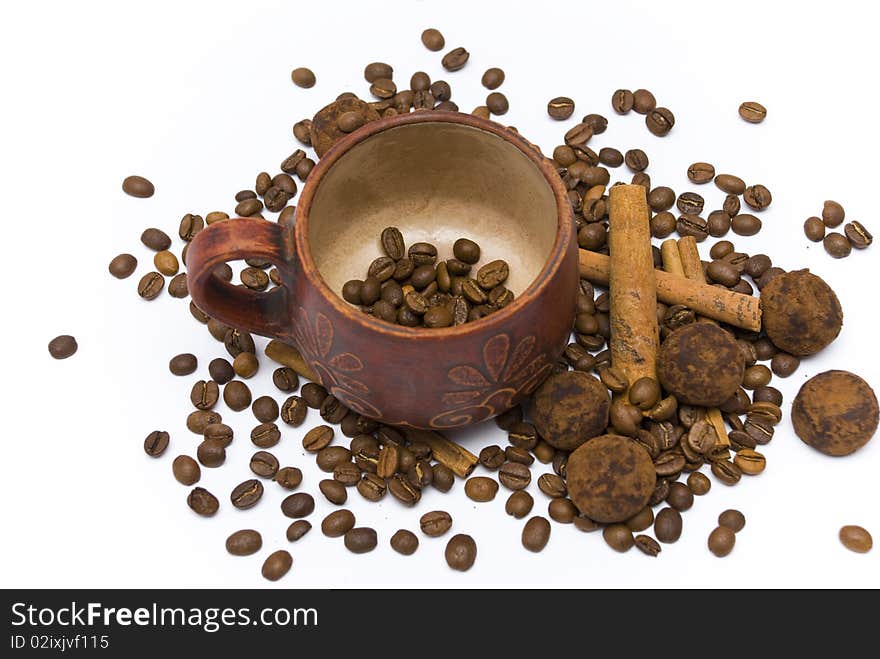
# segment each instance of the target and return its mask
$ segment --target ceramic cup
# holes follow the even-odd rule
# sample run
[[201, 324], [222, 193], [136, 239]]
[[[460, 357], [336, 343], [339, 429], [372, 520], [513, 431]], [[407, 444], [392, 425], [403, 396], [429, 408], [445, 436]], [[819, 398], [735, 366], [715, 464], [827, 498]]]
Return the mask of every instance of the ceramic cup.
[[[312, 170], [299, 198], [294, 225], [288, 229], [267, 220], [238, 218], [216, 223], [197, 233], [188, 250], [188, 282], [193, 301], [204, 313], [234, 327], [294, 344], [328, 391], [353, 411], [389, 424], [438, 429], [462, 427], [499, 415], [530, 394], [551, 371], [570, 336], [578, 281], [576, 234], [569, 200], [555, 166], [517, 133], [495, 123], [455, 112], [420, 111], [371, 122], [337, 142]], [[387, 323], [342, 300], [341, 288], [348, 279], [363, 279], [368, 265], [382, 253], [378, 236], [387, 225], [400, 228], [407, 245], [421, 240], [436, 244], [441, 258], [451, 258], [453, 241], [463, 236], [475, 240], [482, 248], [480, 264], [503, 258], [511, 268], [506, 286], [516, 294], [514, 302], [478, 321], [441, 329], [411, 328]], [[245, 258], [264, 259], [277, 267], [283, 285], [262, 293], [224, 282], [211, 274], [219, 264]]]

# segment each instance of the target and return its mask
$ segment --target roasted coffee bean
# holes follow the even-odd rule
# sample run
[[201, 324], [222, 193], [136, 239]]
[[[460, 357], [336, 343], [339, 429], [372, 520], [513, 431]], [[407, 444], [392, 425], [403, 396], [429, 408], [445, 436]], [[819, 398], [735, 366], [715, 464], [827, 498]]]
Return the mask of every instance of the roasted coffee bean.
[[256, 505], [262, 496], [264, 491], [262, 483], [255, 479], [251, 479], [243, 482], [233, 489], [230, 498], [232, 505], [239, 509], [247, 509]]
[[324, 387], [316, 383], [309, 382], [303, 385], [300, 391], [300, 395], [308, 407], [314, 409], [319, 409], [328, 396], [328, 393]]
[[452, 517], [446, 511], [432, 511], [421, 516], [420, 521], [420, 527], [423, 533], [430, 537], [438, 537], [443, 535], [452, 527]]
[[449, 468], [442, 464], [437, 463], [432, 466], [433, 477], [432, 482], [433, 487], [442, 492], [448, 492], [454, 484], [455, 480], [455, 475]]
[[353, 513], [346, 509], [342, 509], [331, 512], [322, 520], [321, 527], [322, 533], [328, 537], [342, 537], [355, 526], [356, 521]]
[[395, 551], [406, 556], [412, 555], [418, 549], [419, 543], [418, 537], [410, 531], [404, 529], [400, 529], [391, 537], [390, 544]]
[[261, 423], [252, 430], [250, 436], [252, 442], [257, 446], [263, 448], [268, 448], [277, 444], [280, 440], [280, 432], [276, 424], [272, 423]]
[[197, 457], [200, 463], [205, 467], [214, 468], [221, 466], [225, 461], [226, 457], [225, 445], [224, 441], [216, 439], [205, 439], [197, 446]]
[[154, 194], [155, 188], [152, 182], [142, 176], [134, 175], [130, 175], [123, 180], [122, 189], [128, 195], [139, 198], [149, 198]]
[[671, 188], [662, 186], [652, 189], [648, 195], [648, 202], [651, 208], [656, 212], [666, 211], [672, 207], [675, 202], [676, 197], [674, 192]]
[[490, 470], [496, 470], [505, 462], [506, 458], [504, 451], [499, 445], [491, 445], [482, 449], [479, 454], [479, 461], [481, 465]]
[[708, 237], [708, 225], [706, 220], [697, 215], [687, 214], [683, 214], [678, 219], [676, 225], [676, 229], [681, 236], [692, 236], [700, 243]]
[[416, 242], [409, 247], [408, 252], [408, 256], [415, 267], [426, 265], [432, 265], [436, 262], [437, 256], [437, 249], [433, 244], [422, 242]]
[[153, 300], [160, 294], [164, 287], [165, 283], [163, 276], [157, 272], [151, 272], [144, 275], [140, 280], [138, 284], [138, 293], [141, 298], [148, 300]]
[[175, 479], [183, 485], [190, 486], [199, 481], [201, 475], [201, 471], [197, 462], [188, 455], [179, 455], [174, 460], [172, 464], [172, 469]]
[[693, 472], [688, 477], [687, 482], [687, 486], [695, 496], [702, 496], [708, 493], [711, 488], [711, 480], [701, 472]]
[[262, 576], [269, 581], [277, 581], [287, 574], [292, 566], [293, 560], [289, 552], [285, 550], [277, 550], [268, 556], [264, 562], [261, 571]]
[[478, 284], [485, 290], [489, 290], [505, 282], [509, 274], [509, 268], [507, 263], [502, 260], [494, 260], [484, 265], [478, 270], [476, 278]]
[[251, 199], [246, 199], [238, 203], [235, 208], [234, 211], [237, 216], [244, 217], [253, 217], [260, 213], [263, 209], [263, 203], [258, 199], [253, 198]]
[[739, 214], [732, 218], [731, 223], [731, 227], [734, 233], [743, 236], [751, 236], [756, 234], [760, 231], [762, 224], [761, 220], [755, 216], [750, 214]]
[[393, 68], [388, 64], [381, 62], [372, 62], [365, 67], [364, 72], [364, 77], [367, 82], [371, 83], [380, 78], [391, 79], [393, 78]]
[[289, 425], [296, 427], [302, 424], [306, 416], [308, 407], [303, 399], [299, 396], [291, 396], [283, 402], [280, 412], [280, 417], [283, 422]]
[[277, 474], [276, 472], [272, 479], [285, 489], [292, 490], [296, 488], [301, 484], [303, 475], [301, 470], [298, 468], [289, 466], [278, 469]]
[[674, 543], [680, 538], [682, 530], [682, 520], [680, 512], [672, 508], [667, 507], [660, 510], [657, 514], [654, 523], [654, 533], [658, 541], [665, 543]]
[[[661, 392], [659, 385], [655, 379], [648, 377], [644, 377], [637, 380], [629, 388], [628, 396], [630, 403], [638, 407], [642, 410], [648, 410], [656, 405], [659, 399]], [[610, 370], [615, 369], [604, 369], [603, 374]]]
[[168, 286], [168, 291], [171, 296], [178, 299], [186, 298], [189, 294], [188, 290], [187, 277], [186, 273], [180, 273], [172, 278]]
[[547, 496], [552, 498], [563, 497], [567, 495], [567, 488], [564, 480], [556, 474], [546, 473], [539, 477], [537, 483], [540, 490]]
[[641, 410], [637, 407], [628, 403], [625, 399], [621, 397], [612, 402], [609, 414], [609, 418], [614, 429], [617, 433], [629, 437], [634, 437], [637, 433], [640, 427], [642, 416]]
[[634, 95], [630, 90], [620, 89], [613, 93], [611, 101], [614, 111], [619, 114], [627, 114], [632, 110], [634, 103]]
[[654, 521], [654, 514], [651, 506], [647, 506], [625, 521], [625, 524], [631, 531], [636, 532], [644, 531], [652, 525]]
[[333, 469], [333, 478], [344, 485], [350, 487], [355, 485], [361, 480], [361, 471], [356, 464], [349, 462], [342, 462]]
[[316, 81], [315, 74], [310, 69], [303, 67], [295, 68], [291, 73], [291, 78], [295, 85], [302, 88], [310, 88], [314, 86]]
[[[527, 465], [517, 462], [506, 462], [500, 466], [498, 478], [502, 485], [511, 490], [521, 490], [527, 487], [531, 481], [531, 474]], [[471, 489], [477, 491], [474, 496], [468, 490], [468, 484], [475, 479], [470, 479], [466, 485], [466, 493], [475, 500], [479, 500], [478, 496], [489, 496], [487, 500], [491, 500], [494, 496], [497, 489], [497, 484], [491, 479], [480, 477], [477, 478], [483, 478], [482, 483], [471, 486]]]
[[449, 71], [457, 71], [464, 67], [469, 58], [469, 53], [464, 47], [457, 47], [450, 51], [442, 58], [441, 63], [444, 68]]
[[768, 367], [760, 364], [756, 364], [745, 369], [742, 382], [742, 386], [748, 390], [753, 390], [759, 387], [768, 385], [772, 377], [772, 372]]
[[550, 100], [547, 105], [547, 111], [550, 117], [557, 120], [563, 120], [567, 119], [573, 114], [575, 106], [574, 102], [571, 98], [560, 96]]
[[222, 422], [222, 418], [220, 414], [214, 411], [202, 410], [196, 410], [187, 416], [186, 424], [188, 429], [195, 434], [202, 435], [208, 425]]
[[[365, 124], [366, 120], [363, 112], [353, 111], [347, 111], [339, 115], [336, 120], [336, 124], [339, 130], [343, 133], [349, 133], [356, 130]], [[389, 96], [382, 96], [392, 89], [396, 89], [393, 82], [389, 80], [378, 79], [370, 88], [373, 94], [382, 98], [389, 98]], [[382, 87], [383, 84], [387, 84], [387, 87]], [[391, 92], [392, 97], [395, 92]]]
[[180, 376], [189, 375], [193, 373], [197, 369], [198, 361], [195, 355], [188, 353], [182, 353], [172, 358], [169, 362], [169, 369], [172, 374]]
[[[370, 88], [370, 92], [376, 97], [382, 99], [390, 99], [394, 97], [397, 92], [397, 85], [389, 78], [381, 77], [372, 81]], [[361, 112], [353, 112], [351, 113], [345, 113], [338, 118], [337, 124], [342, 132], [350, 132], [361, 126], [363, 122]], [[349, 130], [344, 130], [343, 126], [338, 122], [344, 118], [345, 114], [354, 114], [359, 120], [345, 122], [346, 126]]]
[[835, 201], [831, 200], [826, 200], [824, 203], [822, 213], [822, 220], [825, 226], [830, 228], [834, 228], [842, 224], [845, 218], [845, 211], [842, 205]]
[[711, 211], [707, 219], [706, 228], [710, 236], [717, 237], [721, 237], [727, 234], [731, 227], [731, 217], [723, 210]]
[[146, 454], [151, 457], [159, 457], [164, 453], [168, 446], [170, 437], [169, 433], [165, 431], [153, 431], [144, 439], [143, 447]]
[[851, 242], [842, 234], [836, 232], [832, 232], [825, 236], [823, 243], [824, 248], [829, 255], [837, 259], [846, 257], [850, 255], [852, 248]]
[[748, 449], [742, 449], [737, 452], [733, 461], [743, 474], [750, 475], [754, 475], [759, 474], [764, 471], [766, 464], [766, 459], [762, 454], [754, 450]]
[[259, 291], [265, 290], [269, 284], [269, 278], [266, 272], [257, 268], [247, 267], [241, 271], [240, 276], [241, 282], [249, 289]]
[[224, 447], [228, 447], [232, 443], [234, 435], [232, 428], [226, 424], [220, 423], [215, 423], [207, 425], [202, 436], [206, 440], [213, 440], [220, 441]]
[[499, 92], [491, 92], [486, 98], [486, 106], [493, 115], [498, 116], [506, 114], [509, 108], [509, 103], [505, 95]]
[[640, 114], [646, 114], [656, 107], [656, 100], [653, 93], [644, 89], [637, 89], [633, 94], [633, 110]]
[[311, 146], [311, 136], [312, 121], [309, 119], [304, 119], [295, 123], [293, 127], [293, 133], [296, 139], [306, 146]]
[[337, 505], [342, 505], [347, 499], [347, 491], [346, 487], [337, 481], [330, 479], [324, 479], [319, 482], [319, 489], [328, 501]]
[[534, 552], [539, 552], [543, 550], [549, 540], [551, 532], [551, 527], [549, 522], [546, 518], [539, 516], [534, 516], [528, 520], [523, 528], [521, 539], [523, 546], [528, 550]]
[[854, 221], [846, 224], [844, 230], [846, 236], [852, 246], [857, 249], [864, 249], [873, 243], [873, 236], [860, 222]]
[[840, 542], [849, 550], [858, 553], [867, 553], [872, 549], [873, 543], [872, 536], [867, 530], [860, 526], [854, 525], [846, 525], [841, 528], [838, 535]]
[[657, 136], [665, 136], [670, 132], [675, 123], [675, 119], [673, 113], [665, 107], [657, 107], [646, 114], [646, 125], [651, 133]]
[[642, 149], [631, 149], [626, 152], [624, 160], [628, 168], [635, 172], [640, 172], [645, 170], [649, 164], [649, 160], [647, 155]]
[[518, 447], [529, 450], [533, 449], [536, 445], [538, 440], [537, 433], [535, 426], [527, 422], [518, 422], [513, 424], [508, 432], [508, 439], [511, 444]]
[[329, 473], [333, 472], [339, 464], [345, 463], [350, 461], [352, 457], [350, 450], [341, 446], [329, 446], [317, 452], [316, 459], [316, 463], [321, 470]]
[[748, 101], [742, 103], [739, 107], [739, 116], [744, 120], [750, 123], [761, 123], [766, 117], [767, 111], [765, 107], [759, 103], [754, 101]]
[[683, 512], [691, 508], [694, 502], [694, 494], [685, 483], [679, 482], [675, 482], [670, 484], [669, 492], [666, 498], [666, 502], [673, 508], [678, 511]]
[[227, 213], [219, 211], [214, 211], [208, 213], [205, 217], [205, 223], [208, 225], [229, 219], [229, 215]]
[[734, 532], [728, 528], [723, 526], [719, 526], [711, 532], [708, 538], [708, 548], [716, 557], [725, 557], [732, 551], [736, 540]]
[[306, 517], [314, 511], [314, 499], [310, 494], [301, 492], [290, 495], [283, 500], [281, 506], [281, 510], [285, 516], [293, 518], [299, 518]]
[[407, 478], [399, 474], [389, 480], [387, 488], [390, 493], [403, 504], [410, 506], [415, 505], [421, 499], [421, 490], [410, 482]]
[[333, 428], [327, 425], [322, 425], [311, 429], [305, 435], [302, 441], [303, 448], [307, 451], [315, 453], [329, 446], [333, 438], [334, 434]]
[[421, 459], [416, 462], [407, 470], [406, 475], [407, 480], [415, 487], [422, 489], [430, 485], [433, 479], [433, 470], [427, 459]]
[[[277, 475], [279, 468], [279, 463], [277, 459], [273, 454], [266, 451], [258, 451], [253, 454], [249, 463], [250, 470], [255, 474], [264, 478], [272, 478]], [[299, 477], [301, 481], [301, 471]], [[296, 476], [294, 475], [286, 475], [289, 476]]]
[[387, 227], [382, 231], [381, 238], [382, 247], [388, 257], [395, 261], [399, 260], [405, 256], [405, 244], [401, 231], [395, 227]]
[[624, 162], [624, 156], [618, 149], [611, 147], [603, 147], [598, 154], [598, 159], [601, 164], [607, 167], [620, 167]]
[[[581, 123], [568, 130], [564, 136], [564, 142], [568, 147], [583, 146], [592, 138], [593, 132], [591, 128], [585, 124]], [[577, 157], [572, 150], [572, 153], [577, 160]], [[569, 171], [570, 175], [574, 176], [573, 172]], [[577, 161], [573, 161], [569, 164], [573, 164]]]
[[607, 128], [607, 120], [604, 116], [597, 114], [588, 114], [582, 118], [582, 123], [590, 127], [594, 135], [598, 135], [604, 133]]
[[619, 552], [627, 552], [634, 544], [634, 539], [632, 531], [624, 524], [619, 523], [606, 526], [603, 530], [603, 537], [609, 547]]
[[743, 199], [748, 206], [754, 210], [759, 211], [763, 210], [769, 206], [772, 202], [772, 196], [770, 192], [765, 186], [759, 184], [747, 187], [743, 194]]
[[262, 538], [259, 532], [249, 529], [244, 529], [232, 533], [226, 540], [225, 545], [227, 552], [235, 556], [246, 556], [254, 554], [262, 548]]
[[771, 369], [774, 375], [785, 378], [793, 374], [799, 366], [800, 362], [799, 358], [784, 352], [779, 352], [772, 357], [771, 362]]
[[690, 181], [696, 184], [705, 184], [715, 179], [715, 167], [709, 163], [701, 162], [696, 162], [689, 166], [687, 172], [687, 176]]
[[356, 484], [357, 491], [367, 500], [375, 502], [380, 500], [384, 497], [387, 488], [385, 479], [373, 473], [365, 473]]
[[531, 495], [524, 490], [518, 490], [513, 492], [507, 500], [505, 507], [506, 513], [518, 519], [521, 519], [530, 513], [533, 507], [534, 501]]
[[493, 500], [498, 490], [498, 482], [491, 478], [479, 476], [475, 476], [468, 479], [465, 484], [465, 492], [468, 497], [474, 501], [479, 502], [487, 502]]
[[194, 512], [202, 516], [213, 516], [219, 508], [219, 502], [216, 497], [207, 490], [200, 487], [195, 487], [189, 494], [187, 498], [187, 503]]
[[118, 255], [111, 260], [108, 268], [111, 275], [119, 279], [124, 279], [133, 274], [137, 266], [137, 259], [130, 254], [123, 253]]
[[570, 499], [562, 497], [552, 499], [548, 505], [548, 513], [551, 519], [559, 523], [568, 524], [572, 523], [575, 517], [578, 515], [579, 511]]
[[286, 532], [287, 539], [291, 542], [295, 542], [299, 540], [303, 537], [310, 531], [312, 527], [311, 523], [306, 520], [297, 520], [289, 525]]
[[445, 559], [450, 568], [459, 571], [467, 571], [472, 567], [476, 559], [477, 553], [477, 546], [474, 540], [470, 535], [462, 534], [457, 534], [450, 539], [445, 549]]
[[219, 388], [216, 382], [212, 380], [206, 381], [200, 380], [193, 385], [190, 395], [190, 399], [194, 407], [200, 410], [209, 410], [213, 408], [219, 399]]
[[652, 557], [656, 557], [662, 550], [661, 545], [653, 538], [647, 535], [642, 534], [635, 537], [634, 542], [636, 547], [643, 553]]
[[704, 205], [704, 200], [702, 196], [696, 193], [688, 192], [680, 194], [676, 202], [677, 208], [684, 214], [698, 215], [702, 212]]
[[242, 352], [233, 359], [233, 368], [236, 374], [243, 378], [247, 379], [255, 375], [259, 367], [259, 363], [255, 354], [251, 352]]
[[344, 534], [344, 544], [347, 549], [353, 553], [359, 554], [369, 552], [376, 548], [378, 543], [377, 538], [377, 534], [374, 529], [366, 527], [359, 527], [351, 529]]
[[676, 219], [669, 211], [664, 211], [655, 215], [650, 222], [650, 226], [652, 235], [657, 238], [667, 238], [672, 232], [676, 230]]
[[735, 485], [740, 479], [742, 473], [738, 466], [728, 461], [724, 460], [722, 461], [713, 461], [711, 467], [712, 473], [723, 483], [727, 485]]

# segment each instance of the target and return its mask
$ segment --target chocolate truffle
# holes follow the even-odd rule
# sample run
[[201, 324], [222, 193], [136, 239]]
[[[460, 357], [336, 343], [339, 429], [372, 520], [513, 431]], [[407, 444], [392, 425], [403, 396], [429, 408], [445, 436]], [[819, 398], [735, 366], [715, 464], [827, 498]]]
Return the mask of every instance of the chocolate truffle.
[[566, 467], [566, 477], [569, 496], [580, 511], [595, 522], [607, 523], [621, 522], [633, 516], [645, 507], [655, 488], [656, 476], [652, 459], [644, 448], [629, 438], [616, 435], [604, 435], [590, 440], [581, 446], [570, 455]]
[[843, 315], [837, 296], [824, 280], [805, 269], [781, 274], [773, 278], [762, 290], [760, 299], [763, 312], [763, 327], [771, 341], [780, 349], [797, 356], [805, 356], [815, 354], [831, 343], [841, 331]]
[[680, 403], [708, 407], [717, 407], [734, 395], [741, 383], [744, 371], [743, 356], [733, 336], [715, 324], [706, 322], [696, 322], [681, 327], [670, 333], [660, 347], [657, 370], [660, 382], [666, 391], [674, 395]]
[[588, 440], [603, 433], [607, 427], [611, 402], [607, 388], [595, 377], [580, 371], [566, 371], [549, 376], [533, 395], [532, 420], [538, 432], [545, 441], [556, 449], [573, 450]]
[[851, 454], [869, 441], [878, 427], [878, 401], [870, 386], [859, 376], [845, 371], [834, 370], [821, 373], [808, 380], [801, 388], [792, 404], [792, 421], [796, 434], [807, 444], [825, 454], [837, 457]]

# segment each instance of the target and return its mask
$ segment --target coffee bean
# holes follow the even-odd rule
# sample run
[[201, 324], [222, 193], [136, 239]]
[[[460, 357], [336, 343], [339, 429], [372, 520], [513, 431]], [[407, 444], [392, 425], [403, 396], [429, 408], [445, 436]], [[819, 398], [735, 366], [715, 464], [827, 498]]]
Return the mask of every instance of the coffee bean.
[[111, 275], [119, 279], [124, 279], [130, 276], [135, 271], [137, 264], [137, 259], [133, 256], [126, 253], [118, 255], [111, 260], [108, 268]]
[[341, 446], [329, 446], [317, 452], [316, 459], [316, 463], [321, 470], [329, 473], [333, 472], [339, 464], [350, 461], [352, 456], [350, 450]]
[[699, 194], [691, 192], [686, 192], [679, 195], [676, 204], [678, 209], [684, 214], [698, 215], [703, 212], [704, 204], [704, 198]]
[[518, 519], [521, 519], [531, 512], [534, 502], [532, 496], [524, 490], [517, 490], [512, 493], [505, 504], [505, 511], [510, 515]]
[[628, 168], [635, 172], [640, 172], [646, 169], [650, 163], [647, 155], [642, 149], [631, 149], [626, 152], [624, 160]]
[[[689, 166], [687, 172], [687, 176], [690, 181], [696, 184], [705, 184], [715, 179], [715, 169], [712, 164], [703, 162], [696, 162]], [[722, 179], [722, 183], [726, 183], [726, 179]], [[715, 184], [718, 184], [717, 179]]]
[[355, 526], [356, 521], [355, 516], [352, 512], [346, 509], [342, 509], [331, 512], [322, 520], [321, 527], [322, 533], [328, 537], [342, 537]]
[[418, 537], [413, 533], [405, 529], [400, 529], [391, 536], [390, 543], [391, 547], [397, 552], [405, 556], [412, 555], [418, 549], [419, 541]]
[[572, 523], [574, 519], [578, 514], [578, 510], [570, 499], [562, 497], [558, 497], [551, 500], [548, 506], [548, 513], [551, 519], [559, 523], [568, 524]]
[[626, 114], [630, 112], [634, 105], [634, 95], [630, 90], [620, 89], [613, 93], [612, 98], [612, 106], [616, 113], [621, 114]]
[[654, 523], [654, 514], [651, 506], [647, 506], [625, 521], [625, 525], [633, 532], [639, 532], [647, 529]]
[[545, 517], [535, 516], [528, 520], [523, 528], [521, 539], [523, 546], [530, 551], [535, 552], [539, 552], [544, 549], [549, 540], [551, 531], [550, 523]]
[[682, 530], [682, 519], [679, 511], [672, 508], [662, 508], [656, 516], [654, 524], [654, 532], [657, 540], [663, 543], [674, 543], [680, 538]]
[[254, 554], [262, 548], [262, 538], [259, 532], [249, 529], [244, 529], [232, 533], [226, 540], [225, 545], [227, 552], [235, 556], [246, 556]]
[[309, 382], [303, 385], [300, 391], [300, 395], [308, 407], [314, 409], [320, 409], [323, 403], [328, 396], [328, 393], [324, 387], [316, 383]]
[[[302, 473], [299, 468], [287, 466], [277, 470], [272, 479], [286, 490], [292, 490], [297, 488], [302, 482]], [[277, 461], [274, 465], [271, 461], [275, 457], [268, 454], [264, 459], [265, 461], [262, 466], [266, 472], [270, 471], [273, 467], [277, 468]], [[252, 470], [255, 468], [252, 463]]]
[[570, 98], [561, 96], [550, 100], [547, 105], [547, 111], [550, 117], [557, 120], [563, 120], [567, 119], [573, 114], [575, 107], [574, 101]]
[[836, 232], [832, 232], [825, 236], [823, 243], [824, 248], [829, 255], [837, 259], [846, 257], [850, 255], [852, 248], [852, 243], [842, 234]]
[[307, 411], [307, 407], [304, 400], [298, 396], [291, 396], [283, 402], [280, 412], [280, 417], [283, 422], [294, 427], [301, 425], [305, 419]]
[[211, 225], [211, 224], [229, 219], [229, 215], [227, 213], [219, 211], [214, 211], [207, 214], [204, 219], [207, 225]]
[[502, 260], [494, 260], [484, 265], [478, 270], [476, 278], [477, 282], [482, 289], [489, 290], [503, 283], [507, 278], [509, 274], [509, 268], [507, 263]]
[[438, 537], [443, 535], [452, 527], [452, 517], [446, 511], [432, 511], [421, 516], [420, 521], [420, 527], [423, 533], [430, 537]]
[[294, 124], [293, 129], [293, 133], [296, 139], [306, 146], [311, 146], [311, 137], [310, 137], [312, 122], [310, 119], [303, 119]]
[[765, 107], [759, 103], [754, 101], [748, 101], [742, 103], [739, 107], [739, 116], [744, 120], [750, 123], [761, 123], [766, 117], [767, 111]]
[[65, 359], [73, 355], [78, 350], [78, 345], [75, 338], [70, 335], [61, 335], [54, 338], [49, 342], [48, 347], [49, 354], [55, 359]]
[[[511, 490], [521, 490], [527, 487], [531, 481], [531, 474], [528, 466], [518, 462], [506, 462], [500, 466], [498, 478], [502, 485]], [[483, 500], [489, 501], [494, 497], [497, 490], [497, 485], [494, 480], [483, 477], [477, 477], [483, 479], [482, 484], [475, 484], [471, 486], [471, 492], [467, 489], [473, 478], [466, 483], [466, 493], [475, 500], [481, 500], [476, 497], [487, 496], [489, 497]], [[473, 492], [476, 488], [477, 492]]]
[[216, 382], [210, 380], [208, 381], [200, 380], [193, 385], [191, 390], [190, 399], [194, 407], [201, 410], [209, 410], [213, 408], [219, 399], [219, 388]]
[[464, 67], [469, 58], [469, 52], [462, 47], [457, 47], [450, 51], [442, 58], [441, 63], [444, 68], [449, 71], [457, 71]]
[[834, 228], [842, 224], [845, 218], [845, 211], [842, 205], [835, 201], [831, 200], [826, 200], [824, 203], [822, 213], [822, 220], [825, 225], [830, 228]]
[[306, 517], [313, 512], [315, 503], [313, 497], [307, 493], [300, 492], [290, 495], [283, 500], [281, 504], [281, 510], [285, 516], [293, 518], [301, 518]]
[[214, 423], [206, 426], [203, 435], [204, 440], [214, 440], [220, 442], [224, 447], [228, 447], [232, 443], [234, 434], [232, 428], [225, 424], [219, 423]]
[[702, 496], [708, 493], [711, 488], [711, 483], [710, 479], [700, 472], [693, 472], [688, 477], [687, 482], [687, 486], [695, 496]]
[[219, 503], [216, 497], [204, 488], [196, 487], [189, 494], [187, 498], [187, 503], [194, 512], [202, 516], [213, 516], [219, 508]]
[[867, 553], [872, 549], [873, 543], [872, 536], [867, 530], [860, 526], [852, 525], [841, 526], [838, 537], [841, 543], [849, 550], [858, 553]]
[[[258, 451], [253, 454], [250, 460], [249, 466], [251, 471], [255, 474], [263, 478], [273, 478], [277, 476], [279, 468], [279, 461], [273, 454], [266, 451]], [[302, 477], [300, 470], [293, 468], [296, 472], [283, 474], [288, 486], [292, 481], [296, 480], [297, 474], [300, 481]], [[294, 486], [298, 485], [298, 481]]]
[[179, 455], [174, 460], [172, 464], [172, 469], [175, 479], [183, 485], [190, 486], [199, 481], [201, 473], [198, 463], [189, 456], [185, 455]]
[[353, 553], [360, 554], [372, 551], [378, 545], [376, 530], [366, 527], [351, 528], [344, 536], [344, 544], [347, 549]]
[[603, 529], [603, 538], [609, 546], [616, 551], [621, 552], [627, 552], [634, 544], [634, 539], [632, 531], [626, 525], [618, 523], [619, 524], [610, 524]]
[[457, 534], [450, 539], [445, 548], [445, 559], [450, 568], [460, 571], [467, 571], [472, 567], [475, 561], [477, 553], [477, 546], [474, 540], [470, 535], [462, 534]]
[[650, 132], [657, 136], [664, 136], [670, 132], [676, 122], [673, 113], [666, 108], [659, 107], [650, 111], [646, 116], [646, 124]]
[[156, 252], [160, 252], [169, 249], [171, 245], [171, 239], [166, 233], [156, 228], [148, 228], [141, 234], [141, 242], [150, 249]]
[[760, 231], [762, 224], [761, 220], [755, 216], [750, 214], [739, 214], [732, 218], [731, 223], [731, 227], [734, 233], [743, 236], [751, 236], [756, 234]]
[[718, 518], [718, 522], [719, 526], [726, 528], [735, 533], [737, 533], [743, 529], [746, 522], [745, 517], [739, 510], [729, 509], [721, 513]]
[[197, 457], [200, 463], [205, 467], [214, 468], [221, 466], [225, 461], [226, 457], [225, 445], [224, 441], [216, 439], [205, 439], [197, 446]]
[[773, 197], [768, 189], [762, 185], [751, 185], [744, 190], [743, 195], [743, 201], [745, 201], [747, 206], [753, 210], [759, 211], [763, 210], [772, 203]]
[[493, 479], [486, 477], [476, 476], [468, 479], [465, 484], [465, 492], [468, 497], [477, 502], [487, 502], [493, 500], [498, 490], [498, 483]]
[[287, 529], [286, 534], [288, 541], [293, 542], [300, 540], [303, 537], [311, 530], [312, 526], [310, 522], [301, 519], [291, 523]]
[[854, 221], [846, 224], [844, 230], [846, 236], [852, 246], [857, 249], [864, 249], [873, 243], [873, 236], [860, 222]]
[[726, 485], [734, 485], [740, 480], [742, 473], [738, 466], [726, 460], [720, 461], [713, 461], [711, 467], [711, 471], [720, 481]]
[[716, 557], [725, 557], [733, 550], [736, 539], [734, 532], [728, 528], [723, 526], [719, 526], [711, 532], [708, 538], [708, 548]]
[[499, 92], [491, 92], [486, 99], [486, 106], [493, 115], [498, 116], [506, 114], [509, 108], [509, 103], [505, 95]]
[[261, 423], [252, 430], [250, 436], [252, 442], [257, 446], [261, 448], [268, 448], [277, 444], [280, 440], [280, 431], [275, 423]]
[[638, 113], [643, 115], [654, 109], [656, 106], [656, 100], [654, 94], [647, 90], [643, 89], [637, 89], [633, 94], [633, 104], [632, 109]]
[[247, 509], [252, 507], [257, 504], [263, 494], [263, 485], [257, 479], [251, 479], [241, 483], [233, 489], [230, 498], [232, 505], [239, 509]]
[[276, 581], [285, 576], [292, 566], [293, 560], [289, 552], [285, 550], [277, 550], [268, 556], [265, 560], [261, 569], [261, 573], [264, 578], [270, 581]]
[[188, 429], [192, 432], [199, 435], [203, 434], [208, 425], [222, 422], [222, 418], [220, 414], [214, 411], [204, 410], [196, 410], [187, 416], [186, 424]]
[[361, 480], [361, 471], [356, 464], [349, 462], [342, 462], [333, 469], [333, 478], [339, 482], [346, 486], [354, 486]]
[[291, 78], [295, 85], [302, 88], [310, 88], [314, 86], [316, 82], [315, 74], [309, 69], [304, 67], [298, 67], [291, 72]]
[[676, 221], [674, 216], [667, 211], [663, 211], [654, 216], [650, 222], [650, 226], [652, 235], [657, 238], [665, 238], [676, 230]]
[[325, 479], [319, 482], [319, 489], [328, 501], [337, 505], [343, 504], [347, 499], [347, 492], [346, 487], [337, 481], [330, 479]]
[[142, 176], [134, 175], [130, 175], [123, 180], [122, 189], [128, 195], [139, 198], [149, 198], [154, 194], [155, 188], [152, 182]]
[[149, 456], [154, 458], [159, 457], [164, 453], [168, 446], [170, 437], [169, 433], [165, 431], [153, 431], [145, 438], [143, 446], [145, 453]]
[[156, 272], [151, 272], [144, 275], [139, 282], [138, 287], [138, 293], [141, 298], [148, 300], [153, 300], [160, 294], [164, 287], [164, 279], [160, 273]]

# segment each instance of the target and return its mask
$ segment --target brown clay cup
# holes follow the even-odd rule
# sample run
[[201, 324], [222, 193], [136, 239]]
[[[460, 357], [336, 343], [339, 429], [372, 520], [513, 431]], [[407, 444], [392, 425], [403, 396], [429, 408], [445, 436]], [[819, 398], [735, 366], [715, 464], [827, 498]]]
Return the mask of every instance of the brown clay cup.
[[[492, 122], [459, 113], [424, 111], [373, 121], [342, 139], [329, 150], [311, 172], [301, 194], [293, 228], [265, 220], [239, 218], [216, 223], [197, 234], [188, 248], [188, 285], [194, 302], [205, 313], [231, 326], [288, 342], [298, 349], [327, 390], [353, 411], [389, 424], [436, 429], [463, 427], [501, 414], [532, 392], [551, 371], [570, 335], [578, 283], [577, 244], [569, 199], [553, 164], [516, 133]], [[460, 237], [472, 238], [482, 246], [481, 264], [501, 257], [511, 266], [507, 285], [516, 295], [514, 302], [478, 321], [441, 329], [410, 328], [387, 323], [342, 300], [340, 293], [346, 280], [363, 278], [370, 261], [383, 254], [378, 237], [386, 226], [398, 226], [408, 245], [421, 240], [436, 244], [441, 257], [451, 258], [453, 242]], [[277, 266], [283, 285], [263, 293], [225, 283], [212, 273], [223, 262], [247, 258], [263, 259]]]

